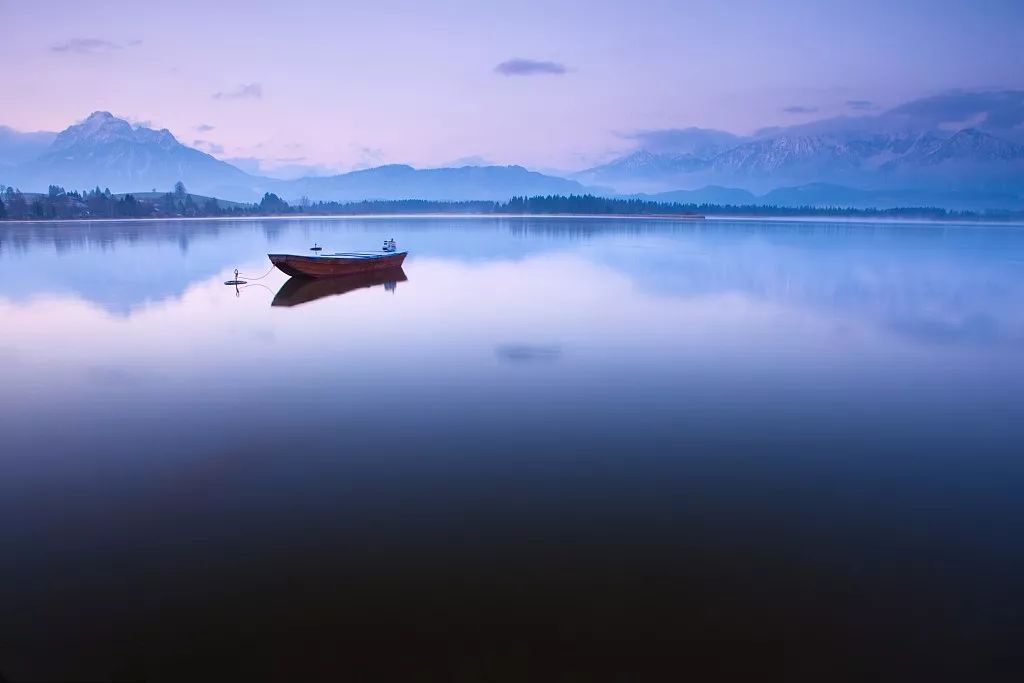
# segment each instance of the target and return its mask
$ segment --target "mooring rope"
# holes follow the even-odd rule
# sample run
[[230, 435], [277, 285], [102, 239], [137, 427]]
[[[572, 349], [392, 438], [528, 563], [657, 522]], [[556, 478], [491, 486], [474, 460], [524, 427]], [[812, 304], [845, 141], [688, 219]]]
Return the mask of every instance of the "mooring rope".
[[240, 286], [240, 289], [246, 289], [250, 287], [261, 287], [265, 289], [272, 294], [276, 293], [271, 288], [261, 283], [251, 283], [244, 285]]
[[262, 275], [257, 277], [250, 276], [238, 273], [238, 278], [243, 278], [247, 280], [259, 280], [264, 278], [270, 274], [277, 266], [272, 265], [269, 270]]

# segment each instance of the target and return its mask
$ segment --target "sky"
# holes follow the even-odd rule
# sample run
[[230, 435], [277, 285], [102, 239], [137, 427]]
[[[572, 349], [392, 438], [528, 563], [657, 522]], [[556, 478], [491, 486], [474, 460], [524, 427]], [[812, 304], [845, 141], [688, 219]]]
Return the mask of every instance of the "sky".
[[182, 142], [246, 166], [289, 172], [344, 170], [396, 162], [425, 168], [459, 161], [521, 164], [543, 170], [577, 169], [600, 163], [636, 145], [635, 133], [698, 126], [741, 133], [841, 114], [863, 114], [956, 88], [1024, 88], [1024, 3], [1020, 0], [731, 0], [504, 0], [244, 1], [178, 0], [172, 4], [107, 1], [34, 3], [0, 0], [0, 63], [5, 64], [0, 123], [21, 130], [60, 130], [98, 109], [172, 132]]

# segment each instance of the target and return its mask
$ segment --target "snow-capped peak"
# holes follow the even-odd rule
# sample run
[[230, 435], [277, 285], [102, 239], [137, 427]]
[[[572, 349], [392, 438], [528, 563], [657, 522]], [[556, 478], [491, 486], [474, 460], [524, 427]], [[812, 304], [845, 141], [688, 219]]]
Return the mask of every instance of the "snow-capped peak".
[[177, 141], [171, 133], [165, 129], [157, 131], [143, 126], [133, 127], [129, 122], [114, 116], [109, 111], [95, 111], [80, 123], [70, 126], [59, 134], [52, 145], [52, 149], [66, 149], [84, 144], [91, 145], [119, 142], [150, 144], [158, 144], [162, 146], [177, 145]]

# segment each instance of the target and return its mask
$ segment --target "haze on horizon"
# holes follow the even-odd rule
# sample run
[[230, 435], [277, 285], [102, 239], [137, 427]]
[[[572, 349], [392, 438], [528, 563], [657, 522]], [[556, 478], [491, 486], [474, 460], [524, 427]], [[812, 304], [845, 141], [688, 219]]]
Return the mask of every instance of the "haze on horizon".
[[95, 110], [109, 110], [132, 121], [171, 130], [181, 141], [244, 167], [315, 172], [397, 163], [431, 166], [461, 161], [521, 164], [540, 169], [581, 169], [636, 146], [636, 133], [698, 126], [746, 134], [767, 126], [790, 125], [830, 116], [872, 114], [905, 101], [954, 89], [1024, 88], [1018, 28], [1024, 24], [1024, 4], [1010, 0], [944, 3], [940, 12], [927, 0], [807, 2], [712, 2], [525, 0], [516, 3], [418, 2], [330, 3], [179, 2], [172, 6], [143, 6], [130, 2], [26, 4], [0, 0], [0, 60], [8, 65], [0, 123], [21, 130], [61, 130]]

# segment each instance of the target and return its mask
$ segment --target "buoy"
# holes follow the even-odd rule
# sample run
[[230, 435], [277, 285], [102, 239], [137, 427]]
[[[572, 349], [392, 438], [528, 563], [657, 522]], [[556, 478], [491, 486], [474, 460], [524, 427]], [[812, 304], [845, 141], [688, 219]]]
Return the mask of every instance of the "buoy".
[[224, 285], [233, 285], [237, 286], [238, 285], [247, 284], [247, 282], [239, 279], [239, 273], [238, 268], [234, 270], [235, 279], [231, 280], [225, 281]]

